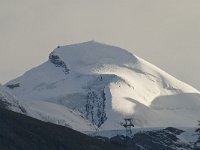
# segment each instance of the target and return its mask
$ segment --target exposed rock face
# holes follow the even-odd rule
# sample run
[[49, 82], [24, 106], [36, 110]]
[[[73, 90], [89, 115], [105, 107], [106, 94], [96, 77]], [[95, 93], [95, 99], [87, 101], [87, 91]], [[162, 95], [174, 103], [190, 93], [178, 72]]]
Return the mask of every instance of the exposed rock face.
[[87, 102], [85, 106], [86, 108], [86, 114], [87, 120], [88, 118], [91, 122], [99, 127], [104, 123], [107, 118], [106, 115], [105, 109], [105, 105], [106, 99], [104, 91], [100, 91], [99, 93], [93, 92], [95, 91], [90, 91], [89, 93], [88, 91], [87, 98]]
[[63, 68], [63, 72], [66, 74], [68, 74], [70, 70], [68, 68], [64, 61], [61, 60], [60, 57], [53, 52], [51, 54], [50, 52], [49, 58], [50, 62], [54, 64], [56, 67], [60, 67]]
[[9, 84], [6, 86], [10, 89], [13, 89], [19, 87], [20, 87], [20, 83], [15, 83], [17, 84]]

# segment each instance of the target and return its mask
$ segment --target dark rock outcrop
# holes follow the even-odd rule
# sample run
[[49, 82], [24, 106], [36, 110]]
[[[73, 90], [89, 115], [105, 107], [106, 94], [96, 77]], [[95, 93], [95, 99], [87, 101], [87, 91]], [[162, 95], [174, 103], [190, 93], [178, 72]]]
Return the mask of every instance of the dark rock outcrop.
[[15, 83], [17, 84], [10, 84], [6, 85], [8, 88], [13, 89], [19, 87], [20, 87], [20, 83]]
[[68, 68], [64, 61], [61, 60], [60, 57], [53, 52], [51, 54], [50, 52], [49, 58], [50, 62], [54, 64], [56, 67], [60, 67], [63, 68], [63, 72], [66, 74], [68, 74], [70, 70]]
[[99, 127], [107, 120], [105, 109], [105, 103], [106, 99], [104, 91], [101, 91], [97, 93], [98, 92], [93, 91], [89, 91], [86, 97], [87, 101], [85, 106], [86, 110], [86, 118], [90, 120], [91, 122]]

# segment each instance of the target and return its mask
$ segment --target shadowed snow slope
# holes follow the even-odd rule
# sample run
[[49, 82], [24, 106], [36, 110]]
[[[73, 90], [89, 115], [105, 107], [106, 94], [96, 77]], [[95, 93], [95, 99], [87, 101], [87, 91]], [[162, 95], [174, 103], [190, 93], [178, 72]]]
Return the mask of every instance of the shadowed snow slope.
[[[121, 124], [125, 118], [132, 118], [136, 126], [141, 127], [190, 126], [196, 126], [196, 122], [199, 118], [200, 114], [200, 98], [199, 91], [188, 85], [178, 80], [165, 72], [142, 59], [125, 50], [120, 48], [99, 43], [92, 41], [88, 42], [58, 47], [49, 56], [49, 60], [41, 65], [30, 70], [20, 77], [11, 81], [4, 85], [9, 92], [13, 94], [32, 111], [26, 114], [34, 117], [37, 113], [37, 118], [43, 120], [63, 125], [67, 125], [77, 130], [93, 130], [97, 129], [102, 130], [124, 129]], [[81, 129], [79, 127], [78, 123], [81, 123], [82, 127]]]

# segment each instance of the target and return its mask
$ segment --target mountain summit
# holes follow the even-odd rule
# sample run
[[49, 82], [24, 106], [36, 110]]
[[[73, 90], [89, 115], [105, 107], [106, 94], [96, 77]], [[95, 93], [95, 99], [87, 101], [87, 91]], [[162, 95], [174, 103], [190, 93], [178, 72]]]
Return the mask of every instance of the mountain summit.
[[200, 96], [199, 91], [189, 85], [180, 81], [153, 65], [133, 54], [121, 48], [103, 44], [93, 41], [65, 46], [58, 46], [54, 51], [50, 53], [48, 61], [30, 70], [23, 75], [5, 84], [4, 87], [17, 98], [26, 109], [26, 114], [44, 121], [48, 121], [58, 124], [65, 125], [80, 131], [105, 130], [124, 129], [122, 124], [126, 118], [132, 119], [135, 127], [161, 127], [174, 126], [183, 127], [196, 126], [196, 122], [199, 118], [200, 114]]

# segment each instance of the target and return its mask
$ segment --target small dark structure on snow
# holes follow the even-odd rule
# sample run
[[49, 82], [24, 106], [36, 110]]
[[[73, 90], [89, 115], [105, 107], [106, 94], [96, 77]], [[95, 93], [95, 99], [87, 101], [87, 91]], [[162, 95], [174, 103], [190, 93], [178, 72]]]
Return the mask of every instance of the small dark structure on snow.
[[134, 127], [133, 120], [134, 119], [129, 118], [125, 118], [124, 121], [126, 122], [120, 124], [125, 127], [126, 131], [126, 135], [127, 137], [131, 137], [132, 136], [132, 132], [131, 127]]

